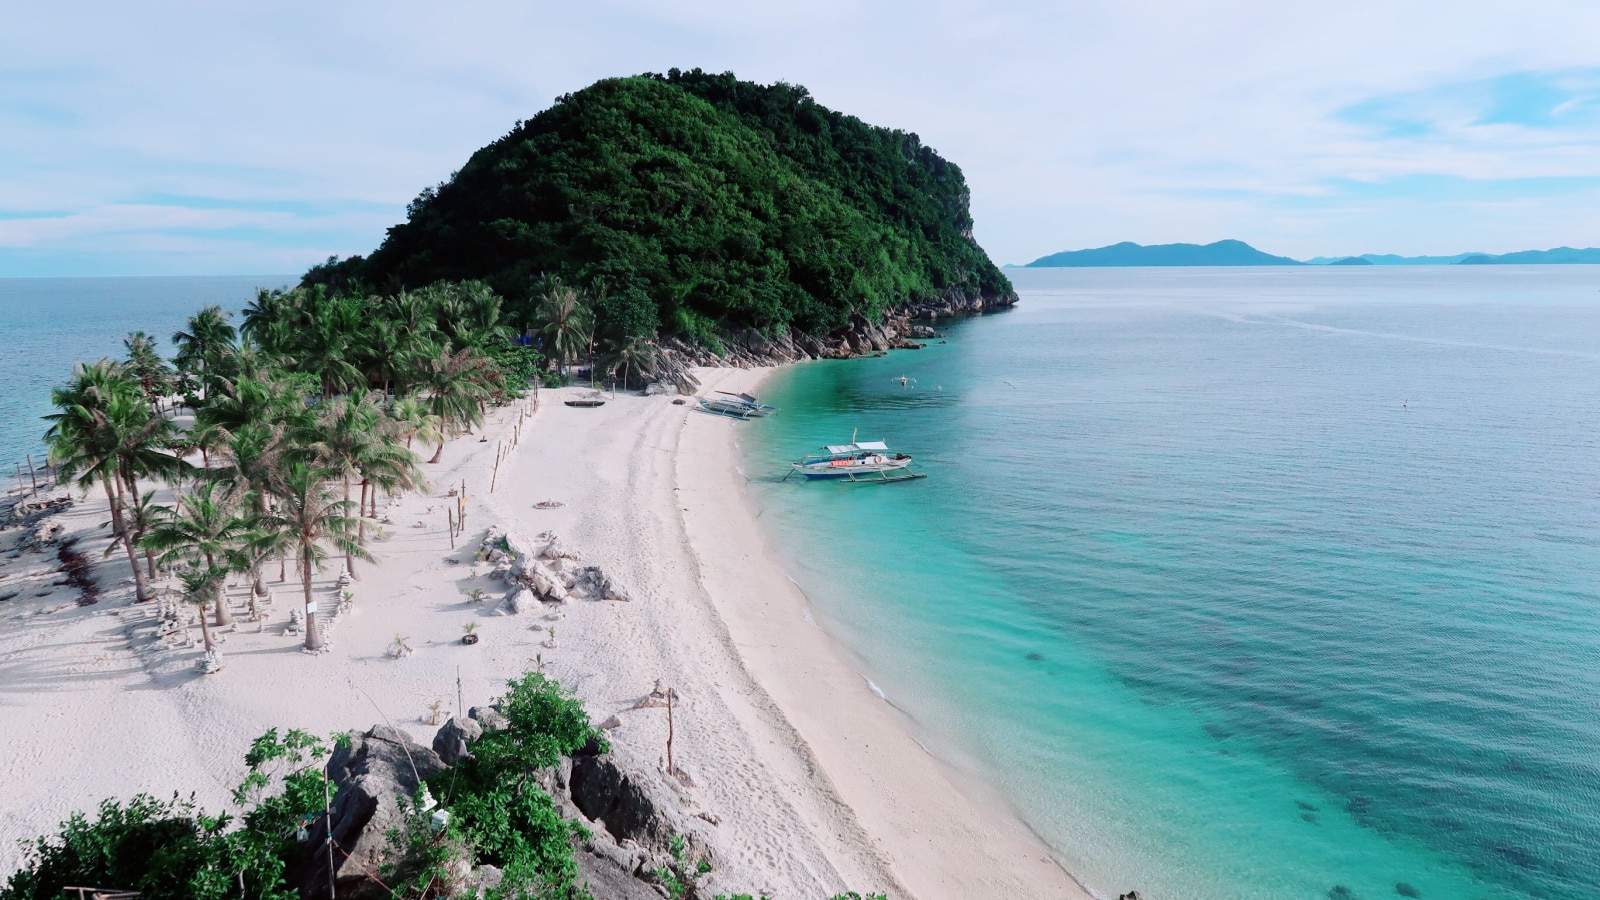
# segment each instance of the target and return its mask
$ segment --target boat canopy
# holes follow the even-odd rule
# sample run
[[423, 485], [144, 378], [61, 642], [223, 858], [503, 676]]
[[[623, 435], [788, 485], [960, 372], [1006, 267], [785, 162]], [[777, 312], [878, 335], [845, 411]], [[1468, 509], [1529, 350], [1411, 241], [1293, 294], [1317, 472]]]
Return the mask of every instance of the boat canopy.
[[846, 454], [861, 451], [889, 451], [886, 443], [882, 441], [865, 441], [846, 445], [827, 445], [826, 450], [831, 454]]

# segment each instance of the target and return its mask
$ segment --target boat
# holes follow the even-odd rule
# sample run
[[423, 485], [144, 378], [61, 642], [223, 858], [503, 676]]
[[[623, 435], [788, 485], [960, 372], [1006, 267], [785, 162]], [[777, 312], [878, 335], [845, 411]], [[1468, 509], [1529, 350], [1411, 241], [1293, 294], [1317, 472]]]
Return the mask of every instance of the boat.
[[704, 411], [715, 414], [743, 420], [765, 417], [777, 411], [776, 407], [760, 403], [756, 398], [748, 394], [716, 391], [717, 396], [698, 399], [699, 407]]
[[567, 407], [585, 408], [596, 408], [604, 405], [606, 401], [603, 399], [588, 398], [584, 399], [575, 399], [563, 401]]
[[925, 473], [914, 472], [910, 469], [913, 459], [909, 454], [891, 452], [884, 441], [857, 441], [853, 438], [851, 444], [829, 445], [793, 464], [785, 479], [797, 472], [809, 480], [839, 479], [857, 483], [880, 483], [902, 481], [926, 477]]

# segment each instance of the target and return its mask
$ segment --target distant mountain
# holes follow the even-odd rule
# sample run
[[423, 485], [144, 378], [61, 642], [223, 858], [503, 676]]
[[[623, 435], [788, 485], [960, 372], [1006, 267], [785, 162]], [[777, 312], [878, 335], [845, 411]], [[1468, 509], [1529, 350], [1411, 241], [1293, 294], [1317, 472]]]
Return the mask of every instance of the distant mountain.
[[1296, 266], [1304, 264], [1289, 258], [1267, 254], [1237, 240], [1224, 240], [1205, 245], [1175, 244], [1144, 246], [1128, 241], [1101, 248], [1056, 253], [1028, 263], [1026, 267], [1123, 267], [1146, 266]]
[[1363, 254], [1358, 257], [1317, 257], [1307, 261], [1314, 265], [1350, 265], [1349, 260], [1363, 260], [1374, 265], [1446, 265], [1463, 264], [1474, 265], [1497, 264], [1600, 264], [1600, 248], [1578, 249], [1562, 247], [1543, 251], [1522, 251], [1498, 255], [1475, 252], [1462, 253], [1449, 256], [1428, 256], [1404, 257], [1392, 254]]
[[1360, 257], [1346, 257], [1336, 259], [1328, 263], [1328, 265], [1341, 266], [1370, 266], [1375, 264], [1371, 260]]
[[1483, 265], [1506, 264], [1516, 265], [1539, 264], [1600, 264], [1600, 249], [1594, 248], [1579, 249], [1564, 247], [1541, 251], [1523, 251], [1497, 255], [1479, 254], [1469, 255], [1458, 262], [1464, 265]]

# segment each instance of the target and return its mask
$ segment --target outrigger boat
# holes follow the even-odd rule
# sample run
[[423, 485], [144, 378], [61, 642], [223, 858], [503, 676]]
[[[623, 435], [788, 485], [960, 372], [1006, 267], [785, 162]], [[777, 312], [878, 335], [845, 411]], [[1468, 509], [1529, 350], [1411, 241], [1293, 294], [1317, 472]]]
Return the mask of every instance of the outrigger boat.
[[748, 394], [717, 391], [718, 397], [699, 398], [698, 402], [701, 409], [711, 413], [741, 419], [765, 417], [777, 411], [776, 407], [760, 403], [756, 398]]
[[841, 479], [856, 483], [882, 483], [908, 480], [926, 477], [925, 473], [911, 471], [912, 456], [902, 453], [892, 453], [884, 441], [857, 441], [853, 439], [851, 443], [843, 445], [829, 445], [793, 464], [783, 480], [798, 472], [808, 479]]

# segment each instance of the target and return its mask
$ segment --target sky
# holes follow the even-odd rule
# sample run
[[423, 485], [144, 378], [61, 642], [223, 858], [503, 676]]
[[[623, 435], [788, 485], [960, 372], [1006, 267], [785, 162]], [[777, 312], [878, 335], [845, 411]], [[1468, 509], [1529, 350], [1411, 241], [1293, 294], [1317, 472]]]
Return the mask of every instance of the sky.
[[422, 188], [447, 179], [473, 152], [568, 93], [608, 76], [694, 67], [805, 85], [820, 102], [873, 123], [912, 131], [965, 171], [979, 240], [1000, 264], [1126, 240], [1149, 243], [1243, 239], [1268, 252], [1303, 258], [1376, 252], [1418, 255], [1600, 245], [1600, 3], [1587, 2], [1140, 2], [1136, 0], [959, 3], [811, 0], [801, 3], [592, 0], [573, 2], [342, 3], [0, 2], [0, 276], [295, 273], [328, 256], [370, 252]]

